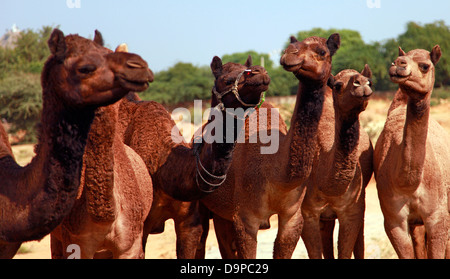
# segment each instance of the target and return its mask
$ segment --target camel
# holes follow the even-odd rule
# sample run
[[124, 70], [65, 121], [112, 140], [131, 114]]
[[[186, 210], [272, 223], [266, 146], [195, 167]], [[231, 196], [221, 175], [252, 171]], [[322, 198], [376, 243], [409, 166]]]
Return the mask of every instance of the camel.
[[[440, 125], [430, 117], [430, 98], [433, 90], [435, 79], [435, 67], [441, 56], [441, 49], [437, 44], [430, 52], [422, 49], [416, 49], [405, 53], [399, 46], [399, 56], [392, 64], [389, 70], [391, 81], [398, 84], [399, 88], [390, 107], [384, 128], [377, 142], [374, 153], [374, 168], [381, 208], [383, 213], [385, 230], [399, 258], [427, 257], [432, 258], [444, 258], [448, 239], [448, 231], [450, 227], [448, 195], [450, 183], [450, 152], [448, 144], [450, 137]], [[426, 251], [421, 250], [421, 242], [425, 242], [424, 230], [426, 234], [426, 243], [422, 243], [422, 249], [426, 246]]]
[[[204, 246], [198, 249], [203, 230], [207, 230], [209, 223], [209, 214], [201, 207], [198, 200], [221, 185], [226, 175], [232, 159], [236, 140], [242, 127], [243, 120], [239, 118], [235, 120], [224, 110], [217, 110], [224, 121], [220, 122], [218, 128], [223, 128], [223, 143], [218, 142], [188, 143], [177, 143], [173, 138], [180, 138], [181, 135], [170, 115], [163, 106], [155, 102], [143, 102], [138, 100], [135, 95], [131, 94], [122, 103], [122, 118], [131, 119], [128, 127], [125, 132], [125, 142], [131, 147], [143, 158], [152, 177], [154, 185], [154, 201], [149, 215], [145, 223], [143, 247], [145, 247], [147, 234], [164, 232], [164, 222], [170, 218], [174, 219], [177, 238], [177, 258], [204, 258]], [[260, 101], [262, 93], [267, 90], [270, 80], [265, 69], [259, 66], [252, 66], [251, 56], [247, 60], [245, 65], [230, 63], [224, 65], [219, 57], [214, 57], [210, 67], [215, 78], [211, 104], [212, 108], [240, 108], [247, 109], [253, 107]], [[209, 124], [216, 118], [212, 118], [209, 122], [202, 127], [202, 131], [206, 130]], [[234, 88], [238, 96], [231, 94]], [[231, 135], [232, 141], [225, 141]], [[229, 123], [230, 119], [237, 122]]]
[[[366, 109], [369, 99], [372, 94], [371, 81], [372, 72], [367, 64], [361, 74], [354, 70], [343, 70], [334, 77], [330, 77], [329, 83], [333, 90], [332, 103], [333, 107], [324, 107], [324, 115], [329, 114], [328, 118], [319, 124], [319, 128], [322, 132], [319, 137], [320, 149], [318, 156], [315, 160], [313, 172], [307, 182], [307, 192], [302, 205], [302, 211], [304, 222], [302, 237], [310, 258], [322, 258], [322, 253], [325, 258], [334, 258], [333, 251], [333, 231], [336, 219], [339, 219], [339, 229], [338, 258], [350, 258], [352, 253], [355, 248], [355, 258], [364, 258], [364, 240], [363, 236], [365, 201], [365, 188], [371, 179], [373, 171], [373, 147], [367, 134], [359, 124], [359, 114]], [[358, 247], [355, 247], [358, 238]]]
[[[297, 99], [289, 130], [283, 125], [274, 128], [273, 122], [285, 123], [279, 115], [271, 116], [266, 129], [272, 133], [279, 133], [279, 150], [273, 154], [261, 154], [260, 149], [263, 144], [260, 140], [256, 143], [237, 143], [228, 178], [222, 186], [213, 193], [202, 199], [202, 203], [213, 213], [214, 225], [222, 257], [227, 258], [256, 258], [257, 236], [258, 230], [270, 227], [269, 218], [274, 214], [278, 214], [278, 233], [274, 245], [274, 258], [290, 258], [299, 240], [302, 228], [301, 202], [306, 192], [303, 184], [311, 173], [314, 157], [317, 151], [317, 140], [318, 126], [322, 113], [325, 95], [331, 90], [326, 85], [331, 72], [331, 59], [340, 46], [340, 34], [334, 34], [327, 38], [311, 37], [299, 42], [293, 36], [280, 61], [285, 70], [292, 72], [299, 80]], [[263, 118], [263, 112], [259, 111], [246, 124], [246, 138], [259, 131], [250, 130], [251, 122]], [[266, 109], [273, 110], [271, 105], [265, 104]]]
[[96, 108], [116, 102], [131, 90], [142, 91], [148, 87], [149, 73], [126, 64], [132, 61], [144, 61], [136, 54], [112, 53], [99, 45], [100, 38], [99, 31], [93, 41], [74, 35], [64, 36], [62, 31], [55, 29], [52, 33], [48, 42], [51, 54], [44, 66], [41, 77], [43, 92], [43, 107], [36, 154], [31, 163], [24, 167], [18, 166], [11, 155], [1, 152], [3, 156], [0, 160], [0, 243], [0, 257], [7, 258], [13, 257], [22, 242], [40, 239], [52, 231], [72, 209], [79, 189], [83, 155], [89, 131]]
[[[66, 247], [71, 244], [76, 244], [80, 246], [81, 258], [94, 258], [97, 252], [102, 252], [100, 257], [125, 258], [144, 258], [144, 253], [141, 245], [142, 241], [143, 225], [152, 204], [152, 182], [142, 158], [129, 147], [123, 143], [118, 120], [120, 102], [119, 102], [97, 110], [90, 131], [83, 161], [82, 190], [71, 212], [51, 234], [52, 252], [52, 258], [67, 258]], [[153, 81], [153, 74], [144, 61], [132, 61], [134, 67], [149, 70], [150, 77], [149, 81]], [[128, 52], [125, 44], [117, 47], [116, 52]]]

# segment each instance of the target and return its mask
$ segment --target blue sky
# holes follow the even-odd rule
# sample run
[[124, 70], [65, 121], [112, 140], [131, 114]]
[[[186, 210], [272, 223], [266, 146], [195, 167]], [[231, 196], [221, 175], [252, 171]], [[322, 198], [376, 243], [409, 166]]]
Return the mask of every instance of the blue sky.
[[[446, 0], [311, 0], [155, 0], [148, 1], [138, 0], [43, 0], [36, 1], [26, 0], [0, 0], [0, 36], [15, 23], [21, 29], [30, 28], [36, 30], [45, 25], [59, 25], [64, 34], [77, 33], [84, 37], [93, 36], [95, 28], [101, 31], [107, 44], [112, 48], [123, 42], [128, 43], [130, 51], [137, 53], [147, 60], [151, 69], [155, 71], [165, 70], [177, 62], [190, 62], [196, 65], [209, 65], [214, 55], [221, 55], [250, 50], [268, 53], [279, 52], [290, 35], [315, 27], [330, 28], [347, 28], [359, 31], [366, 42], [378, 41], [395, 37], [405, 31], [405, 26], [408, 21], [427, 23], [445, 19], [446, 24], [450, 24], [450, 1]], [[80, 7], [69, 8], [67, 2], [80, 2]], [[369, 8], [368, 2], [374, 3], [375, 8]]]

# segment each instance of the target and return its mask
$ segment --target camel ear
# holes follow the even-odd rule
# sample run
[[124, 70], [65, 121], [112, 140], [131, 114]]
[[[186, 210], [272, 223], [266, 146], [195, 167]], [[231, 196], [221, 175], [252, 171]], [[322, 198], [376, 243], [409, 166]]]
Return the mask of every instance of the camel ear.
[[406, 56], [406, 54], [404, 50], [399, 46], [399, 56]]
[[65, 37], [62, 31], [58, 29], [54, 29], [48, 41], [48, 44], [50, 51], [59, 62], [65, 61], [64, 60], [66, 55], [67, 49], [66, 43], [65, 41]]
[[360, 73], [364, 76], [370, 79], [372, 76], [372, 72], [368, 64], [365, 64], [365, 66], [362, 72]]
[[290, 39], [290, 43], [294, 43], [299, 41], [294, 37], [296, 36], [291, 36]]
[[332, 56], [336, 53], [340, 46], [340, 35], [337, 33], [333, 33], [328, 39], [326, 43], [328, 48], [330, 52], [330, 56]]
[[439, 45], [435, 45], [437, 46], [434, 46], [430, 54], [431, 61], [432, 61], [434, 65], [436, 65], [440, 59], [442, 54], [441, 51], [441, 49]]
[[104, 41], [101, 33], [97, 30], [95, 30], [95, 35], [93, 41], [99, 45], [102, 46], [104, 46]]
[[252, 59], [251, 55], [249, 55], [247, 60], [245, 64], [246, 67], [248, 68], [252, 66]]
[[119, 45], [115, 50], [115, 52], [125, 52], [125, 53], [129, 52], [128, 49], [128, 47], [126, 43], [123, 43]]
[[217, 78], [221, 75], [222, 71], [222, 60], [217, 56], [215, 56], [212, 61], [211, 65], [210, 65], [213, 75]]
[[330, 76], [327, 82], [327, 86], [331, 88], [332, 89], [333, 89], [335, 81], [334, 77], [331, 73]]

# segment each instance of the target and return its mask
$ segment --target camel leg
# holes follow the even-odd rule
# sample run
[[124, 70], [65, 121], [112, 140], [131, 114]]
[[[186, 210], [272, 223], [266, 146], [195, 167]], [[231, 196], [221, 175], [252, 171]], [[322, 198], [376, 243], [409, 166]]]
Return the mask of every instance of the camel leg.
[[384, 224], [386, 233], [392, 244], [397, 254], [400, 259], [414, 259], [414, 253], [413, 246], [408, 233], [408, 224], [406, 219], [402, 220], [388, 220], [385, 216], [385, 220]]
[[[446, 253], [446, 257], [444, 258], [449, 259], [450, 259], [450, 239], [447, 241]], [[450, 238], [450, 233], [449, 232], [449, 236]]]
[[206, 249], [206, 241], [208, 236], [210, 223], [210, 219], [211, 213], [203, 204], [199, 204], [199, 210], [201, 218], [202, 228], [202, 233], [198, 247], [195, 255], [195, 259], [205, 259]]
[[0, 259], [12, 259], [15, 255], [19, 249], [22, 243], [21, 242], [13, 243], [0, 242]]
[[302, 230], [303, 224], [303, 218], [301, 212], [301, 207], [300, 205], [294, 215], [290, 216], [285, 216], [280, 214], [278, 217], [278, 230], [277, 237], [275, 241], [274, 246], [273, 259], [290, 259], [293, 253], [300, 238]]
[[303, 240], [308, 253], [309, 259], [322, 259], [322, 244], [320, 230], [320, 215], [314, 215], [304, 214], [304, 225], [301, 234]]
[[426, 236], [425, 226], [423, 225], [411, 225], [410, 228], [410, 232], [413, 244], [415, 257], [417, 259], [426, 259], [427, 257]]
[[[447, 225], [448, 221], [446, 218], [440, 218], [440, 216], [446, 216], [443, 214], [435, 214], [436, 216], [430, 218], [424, 221], [425, 226], [427, 234], [427, 254], [429, 259], [443, 259], [445, 256], [446, 249], [448, 238], [448, 232], [449, 226]], [[429, 219], [432, 219], [431, 223]]]
[[223, 259], [237, 259], [236, 242], [235, 238], [233, 237], [234, 233], [233, 227], [233, 223], [216, 215], [213, 216], [215, 232], [219, 246], [220, 253]]
[[338, 212], [339, 226], [338, 249], [338, 259], [350, 259], [354, 249], [356, 241], [359, 235], [364, 222], [363, 215], [358, 213], [354, 215], [346, 214], [339, 214]]
[[64, 259], [64, 255], [62, 242], [53, 235], [52, 234], [50, 235], [51, 239], [51, 253], [52, 259]]
[[365, 257], [365, 251], [364, 232], [364, 225], [362, 225], [355, 244], [353, 252], [354, 254], [354, 258], [357, 259], [364, 259]]
[[325, 259], [334, 259], [333, 235], [333, 234], [335, 226], [335, 220], [320, 220], [320, 224], [321, 238], [323, 249], [323, 255]]
[[105, 247], [112, 252], [113, 259], [144, 259], [145, 255], [144, 251], [142, 247], [143, 228], [134, 227], [132, 232], [128, 231], [120, 232], [115, 239], [111, 242], [106, 242]]
[[201, 219], [193, 214], [182, 220], [175, 220], [176, 243], [177, 259], [194, 259], [196, 255], [197, 249], [200, 243], [203, 231]]
[[259, 229], [260, 223], [246, 223], [238, 216], [233, 216], [233, 227], [236, 240], [237, 251], [239, 259], [256, 259], [257, 243], [257, 234]]

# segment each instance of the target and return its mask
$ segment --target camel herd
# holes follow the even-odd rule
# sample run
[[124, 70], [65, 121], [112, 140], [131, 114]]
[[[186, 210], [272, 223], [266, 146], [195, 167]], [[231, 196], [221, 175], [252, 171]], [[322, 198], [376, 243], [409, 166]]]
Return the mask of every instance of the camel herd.
[[[174, 219], [177, 258], [205, 258], [205, 244], [212, 217], [222, 258], [249, 259], [256, 257], [258, 231], [270, 227], [269, 217], [276, 214], [278, 218], [278, 231], [273, 250], [274, 259], [290, 258], [301, 237], [311, 258], [333, 258], [333, 234], [336, 218], [339, 222], [338, 257], [364, 259], [364, 231], [365, 189], [374, 173], [387, 234], [399, 258], [443, 258], [450, 255], [449, 232], [450, 226], [448, 192], [450, 185], [450, 137], [437, 122], [430, 118], [430, 98], [434, 85], [435, 66], [442, 55], [438, 45], [430, 51], [418, 49], [405, 52], [399, 47], [399, 56], [389, 69], [391, 80], [400, 86], [390, 107], [384, 128], [374, 148], [359, 121], [359, 114], [366, 109], [372, 92], [371, 69], [367, 64], [361, 72], [350, 69], [331, 75], [332, 57], [340, 47], [340, 34], [332, 34], [329, 38], [311, 37], [299, 42], [294, 36], [279, 61], [286, 71], [292, 72], [299, 82], [296, 103], [289, 130], [271, 104], [263, 101], [263, 92], [269, 88], [270, 78], [263, 66], [253, 66], [251, 57], [243, 64], [225, 63], [217, 56], [212, 59], [211, 68], [215, 81], [210, 100], [213, 113], [190, 144], [178, 139], [182, 137], [170, 115], [162, 105], [152, 101], [142, 101], [135, 92], [145, 91], [153, 80], [153, 74], [144, 60], [121, 45], [114, 52], [104, 47], [101, 34], [97, 30], [92, 41], [74, 34], [66, 36], [56, 28], [47, 42], [51, 53], [42, 71], [43, 107], [35, 158], [27, 166], [21, 167], [15, 162], [5, 130], [0, 126], [0, 258], [13, 258], [22, 242], [40, 239], [50, 233], [52, 258], [68, 258], [67, 246], [79, 245], [81, 258], [144, 258], [147, 235], [163, 232], [166, 219]], [[268, 144], [259, 139], [255, 144], [247, 139], [260, 132], [277, 134], [279, 141], [278, 152], [263, 155], [260, 149]], [[253, 109], [249, 115], [239, 117], [228, 109]], [[223, 140], [208, 140], [213, 135]], [[236, 141], [243, 136], [246, 142]]]

